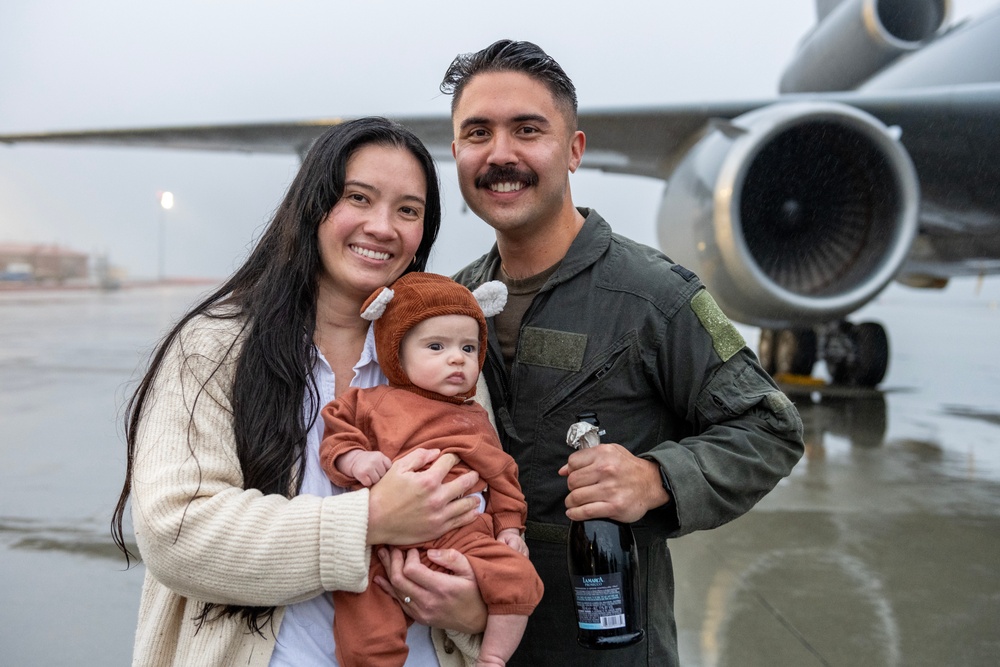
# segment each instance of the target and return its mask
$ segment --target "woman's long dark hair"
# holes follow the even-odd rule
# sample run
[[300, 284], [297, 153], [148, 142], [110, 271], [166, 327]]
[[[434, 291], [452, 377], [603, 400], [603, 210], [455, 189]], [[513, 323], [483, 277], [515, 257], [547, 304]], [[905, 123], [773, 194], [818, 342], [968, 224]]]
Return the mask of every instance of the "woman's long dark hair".
[[[433, 160], [421, 141], [403, 126], [383, 118], [364, 118], [335, 126], [319, 137], [309, 151], [274, 216], [244, 263], [224, 284], [185, 314], [160, 342], [143, 377], [127, 405], [125, 419], [127, 462], [125, 481], [112, 518], [111, 530], [115, 544], [124, 552], [127, 565], [133, 556], [125, 542], [123, 520], [132, 487], [133, 467], [140, 421], [165, 355], [183, 327], [197, 315], [238, 318], [244, 321], [244, 341], [236, 366], [232, 395], [234, 438], [246, 488], [292, 497], [300, 487], [308, 432], [321, 407], [311, 371], [317, 355], [312, 341], [316, 318], [317, 280], [322, 269], [317, 238], [318, 227], [342, 196], [348, 159], [364, 145], [379, 145], [407, 149], [421, 164], [427, 184], [423, 237], [408, 271], [423, 271], [440, 226], [441, 210], [439, 183]], [[199, 623], [219, 615], [242, 615], [251, 630], [259, 632], [275, 608], [208, 604], [198, 618]], [[303, 400], [308, 394], [315, 409], [311, 417], [304, 416]]]

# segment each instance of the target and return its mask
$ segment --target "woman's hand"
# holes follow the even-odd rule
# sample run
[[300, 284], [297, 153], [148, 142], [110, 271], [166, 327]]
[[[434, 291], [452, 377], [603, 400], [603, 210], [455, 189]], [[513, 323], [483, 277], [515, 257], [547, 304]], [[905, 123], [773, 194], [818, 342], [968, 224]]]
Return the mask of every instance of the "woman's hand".
[[[414, 544], [438, 538], [450, 530], [467, 524], [477, 517], [479, 505], [479, 498], [466, 496], [478, 480], [478, 474], [473, 471], [464, 474], [446, 483], [442, 483], [449, 471], [460, 459], [451, 453], [439, 457], [440, 451], [436, 449], [418, 449], [400, 458], [391, 466], [382, 479], [370, 489], [367, 543], [373, 545], [385, 544], [396, 545]], [[430, 464], [429, 469], [420, 470]]]
[[430, 561], [447, 571], [441, 572], [430, 569], [421, 562], [417, 549], [410, 549], [404, 554], [402, 550], [381, 548], [377, 553], [388, 575], [389, 581], [377, 575], [374, 582], [399, 601], [404, 611], [416, 621], [425, 625], [477, 635], [484, 630], [487, 618], [487, 610], [468, 559], [459, 551], [452, 549], [432, 549], [427, 551], [427, 556]]

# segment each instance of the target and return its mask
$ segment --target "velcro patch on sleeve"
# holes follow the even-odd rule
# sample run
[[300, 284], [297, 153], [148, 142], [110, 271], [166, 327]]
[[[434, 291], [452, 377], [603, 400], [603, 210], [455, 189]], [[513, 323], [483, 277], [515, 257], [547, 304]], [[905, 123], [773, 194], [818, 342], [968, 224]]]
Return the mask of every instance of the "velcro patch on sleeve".
[[707, 290], [701, 289], [692, 299], [690, 304], [702, 325], [712, 338], [715, 351], [725, 363], [746, 345], [745, 340], [729, 319], [721, 310], [712, 296]]
[[783, 393], [778, 391], [774, 391], [766, 395], [765, 399], [772, 412], [777, 413], [794, 405], [790, 399]]
[[530, 327], [525, 327], [522, 332], [518, 346], [518, 362], [569, 371], [578, 371], [582, 368], [588, 335]]

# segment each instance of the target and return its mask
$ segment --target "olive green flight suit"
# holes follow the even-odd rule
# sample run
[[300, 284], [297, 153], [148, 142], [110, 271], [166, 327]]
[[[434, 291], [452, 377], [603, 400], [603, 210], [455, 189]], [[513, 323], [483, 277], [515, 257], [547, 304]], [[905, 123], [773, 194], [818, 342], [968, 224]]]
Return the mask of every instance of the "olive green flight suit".
[[[531, 559], [546, 585], [543, 600], [530, 618], [525, 637], [509, 665], [676, 665], [678, 658], [673, 606], [674, 582], [667, 538], [719, 526], [745, 513], [791, 471], [803, 452], [802, 423], [794, 406], [776, 386], [695, 275], [655, 250], [616, 234], [594, 210], [579, 209], [587, 220], [558, 268], [534, 298], [522, 320], [515, 359], [508, 374], [491, 326], [485, 373], [503, 446], [516, 460], [528, 508], [527, 540]], [[658, 463], [673, 500], [632, 525], [639, 543], [646, 636], [639, 644], [623, 649], [596, 651], [578, 647], [572, 591], [566, 565], [565, 516], [566, 479], [556, 473], [573, 451], [565, 444], [565, 433], [577, 414], [593, 409], [606, 432], [603, 442], [619, 443], [633, 453]], [[495, 278], [500, 261], [496, 248], [461, 271], [455, 279], [471, 288]]]

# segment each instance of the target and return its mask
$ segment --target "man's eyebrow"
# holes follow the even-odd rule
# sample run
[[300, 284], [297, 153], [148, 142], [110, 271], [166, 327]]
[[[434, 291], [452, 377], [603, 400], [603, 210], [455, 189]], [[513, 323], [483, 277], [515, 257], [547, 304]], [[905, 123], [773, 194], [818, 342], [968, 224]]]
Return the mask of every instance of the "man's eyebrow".
[[[541, 114], [528, 113], [515, 116], [510, 120], [517, 123], [528, 122], [535, 122], [541, 124], [548, 125], [549, 121], [547, 117]], [[490, 118], [478, 116], [476, 117], [470, 117], [462, 120], [459, 128], [464, 129], [469, 126], [480, 125], [487, 125], [492, 122]]]
[[539, 114], [523, 114], [512, 118], [516, 122], [536, 122], [540, 124], [549, 124], [549, 120], [546, 116]]
[[460, 124], [460, 128], [464, 129], [469, 126], [474, 125], [480, 125], [489, 123], [489, 119], [485, 117], [470, 117], [463, 120]]

